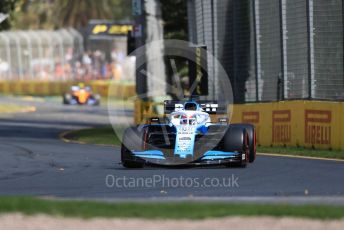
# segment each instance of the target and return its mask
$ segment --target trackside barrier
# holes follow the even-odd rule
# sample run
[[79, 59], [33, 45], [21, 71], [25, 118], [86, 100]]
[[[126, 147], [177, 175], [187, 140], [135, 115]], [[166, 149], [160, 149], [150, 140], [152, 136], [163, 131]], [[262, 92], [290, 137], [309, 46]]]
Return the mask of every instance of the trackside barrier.
[[[263, 146], [295, 146], [310, 147], [318, 149], [323, 149], [344, 150], [344, 118], [343, 114], [344, 108], [344, 102], [308, 101], [291, 101], [264, 103], [242, 104], [233, 106], [233, 113], [231, 123], [251, 123], [255, 125], [257, 132], [257, 144]], [[154, 104], [150, 102], [135, 101], [135, 123], [141, 123], [149, 119], [149, 117], [156, 116], [154, 112]]]
[[[44, 96], [59, 96], [69, 90], [70, 86], [78, 84], [78, 82], [51, 82], [29, 81], [0, 81], [0, 94], [9, 95], [21, 95]], [[111, 87], [113, 87], [111, 92], [111, 96], [121, 98], [127, 98], [135, 96], [135, 85], [126, 83], [119, 82], [117, 83], [113, 83]], [[89, 85], [93, 88], [94, 92], [99, 94], [104, 97], [108, 97], [108, 90], [111, 82], [105, 81], [92, 81], [86, 84]]]
[[134, 111], [135, 109], [134, 116], [134, 120], [135, 124], [145, 124], [149, 123], [149, 118], [154, 117], [161, 117], [164, 115], [156, 113], [156, 108], [159, 106], [163, 106], [163, 103], [156, 103], [149, 101], [143, 101], [139, 99], [138, 99], [136, 100], [135, 101], [135, 105]]

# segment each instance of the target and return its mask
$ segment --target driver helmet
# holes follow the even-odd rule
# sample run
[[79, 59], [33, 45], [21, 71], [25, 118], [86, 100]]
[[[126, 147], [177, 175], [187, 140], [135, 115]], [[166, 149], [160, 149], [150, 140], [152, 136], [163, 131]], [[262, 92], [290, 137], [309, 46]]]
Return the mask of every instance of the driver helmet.
[[78, 85], [80, 89], [83, 89], [85, 87], [84, 83], [79, 83]]
[[189, 102], [184, 105], [184, 109], [190, 111], [196, 111], [197, 109], [197, 104], [193, 102]]

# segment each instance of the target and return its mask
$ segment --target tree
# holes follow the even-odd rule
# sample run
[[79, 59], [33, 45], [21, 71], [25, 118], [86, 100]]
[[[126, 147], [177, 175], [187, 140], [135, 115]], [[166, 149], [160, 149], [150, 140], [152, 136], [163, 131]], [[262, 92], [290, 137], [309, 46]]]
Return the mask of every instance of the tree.
[[[164, 30], [164, 39], [171, 39], [188, 40], [187, 33], [188, 26], [187, 23], [187, 0], [161, 0], [162, 14]], [[172, 57], [165, 57], [165, 62], [167, 78], [168, 84], [176, 86], [174, 87], [178, 89], [176, 79], [181, 84], [185, 94], [189, 90], [187, 85], [188, 79], [188, 60], [181, 57], [174, 56]], [[171, 94], [172, 97], [176, 99], [179, 92], [173, 91]], [[173, 67], [171, 66], [173, 62]]]
[[[88, 20], [95, 19], [120, 20], [131, 19], [131, 4], [127, 4], [129, 0], [49, 0], [16, 0], [17, 2], [14, 15], [11, 19], [13, 28], [25, 30], [30, 29], [55, 29], [63, 27], [74, 27], [78, 29], [84, 28], [88, 24]], [[1, 5], [4, 0], [0, 0]]]
[[[0, 3], [0, 12], [4, 14], [10, 14], [10, 16], [15, 8], [17, 0], [1, 0]], [[10, 21], [11, 22], [9, 18], [6, 19], [6, 20], [0, 23], [0, 30], [10, 29], [11, 25]]]
[[112, 19], [115, 20], [132, 20], [132, 15], [131, 0], [110, 0], [110, 3], [112, 15]]
[[187, 1], [185, 0], [163, 0], [161, 1], [162, 9], [162, 14], [164, 26], [164, 35], [165, 39], [173, 39], [188, 40], [187, 35], [187, 28], [188, 30], [187, 21]]
[[41, 0], [37, 1], [29, 0], [20, 0], [16, 5], [15, 14], [12, 22], [13, 26], [12, 27], [16, 29], [24, 30], [33, 29], [33, 30], [38, 29], [53, 29], [54, 25], [52, 24], [53, 12], [52, 8], [53, 4], [53, 0]]
[[54, 12], [56, 12], [55, 23], [56, 27], [64, 27], [68, 26], [73, 27], [79, 29], [85, 27], [90, 19], [111, 19], [111, 6], [112, 0], [104, 0], [100, 1], [90, 0], [55, 0], [54, 8]]

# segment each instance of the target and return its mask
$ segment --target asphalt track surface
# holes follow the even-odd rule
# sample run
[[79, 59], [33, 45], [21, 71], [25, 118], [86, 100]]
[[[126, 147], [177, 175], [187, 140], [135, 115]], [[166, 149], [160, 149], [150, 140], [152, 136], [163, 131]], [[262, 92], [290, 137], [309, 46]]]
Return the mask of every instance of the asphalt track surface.
[[337, 197], [344, 203], [344, 162], [262, 156], [258, 156], [254, 163], [245, 168], [229, 168], [221, 167], [173, 169], [148, 167], [141, 169], [125, 169], [120, 164], [120, 149], [116, 147], [109, 147], [66, 143], [59, 139], [59, 133], [69, 130], [109, 124], [107, 108], [101, 107], [64, 106], [57, 100], [48, 101], [24, 100], [16, 98], [0, 98], [0, 103], [5, 102], [32, 105], [37, 107], [37, 112], [8, 115], [0, 115], [0, 195], [28, 195], [54, 197], [65, 199], [146, 200], [186, 200], [196, 198], [202, 200], [253, 200], [279, 200], [288, 202], [290, 197], [298, 197], [294, 202], [303, 201], [309, 198], [317, 201], [327, 199], [335, 203]]

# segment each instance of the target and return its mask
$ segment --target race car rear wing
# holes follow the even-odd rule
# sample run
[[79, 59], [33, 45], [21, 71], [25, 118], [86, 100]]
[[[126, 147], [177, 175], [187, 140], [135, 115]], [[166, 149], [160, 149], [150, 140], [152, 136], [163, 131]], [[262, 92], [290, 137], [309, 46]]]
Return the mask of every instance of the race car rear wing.
[[[209, 114], [227, 114], [227, 106], [225, 105], [220, 105], [217, 101], [213, 101], [202, 100], [198, 101], [195, 101], [195, 103], [199, 104], [203, 111]], [[164, 102], [164, 112], [165, 114], [169, 114], [173, 112], [183, 110], [185, 101], [186, 102], [190, 102], [188, 101], [166, 100]]]

